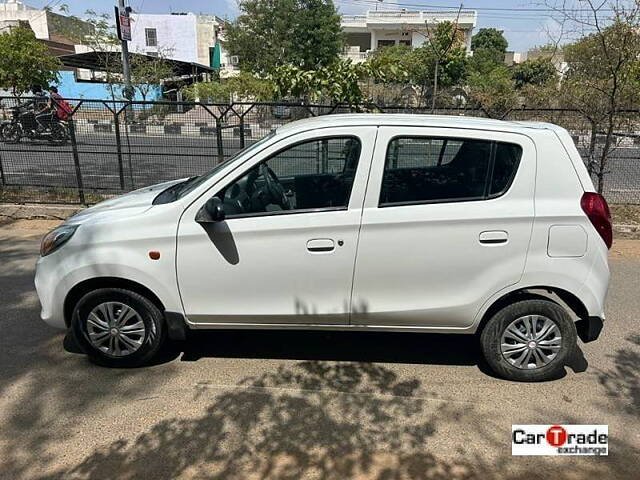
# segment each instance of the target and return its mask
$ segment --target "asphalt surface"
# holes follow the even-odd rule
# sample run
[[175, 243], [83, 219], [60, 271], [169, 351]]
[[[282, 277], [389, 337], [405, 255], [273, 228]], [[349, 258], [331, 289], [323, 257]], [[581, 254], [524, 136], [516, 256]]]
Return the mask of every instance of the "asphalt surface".
[[[637, 479], [640, 456], [640, 310], [637, 291], [640, 275], [640, 258], [622, 257], [612, 259], [612, 279], [606, 328], [600, 341], [581, 346], [582, 357], [575, 360], [562, 378], [541, 384], [514, 383], [493, 378], [482, 365], [475, 341], [471, 337], [406, 334], [259, 332], [217, 332], [200, 335], [197, 341], [169, 349], [155, 366], [136, 369], [107, 369], [91, 365], [84, 356], [63, 349], [64, 334], [39, 321], [39, 306], [32, 284], [39, 236], [0, 228], [0, 479], [60, 478], [97, 479], [170, 478], [261, 479], [443, 479]], [[510, 431], [513, 424], [608, 424], [611, 438], [609, 457], [511, 457]]]
[[[124, 191], [166, 181], [204, 173], [218, 163], [220, 158], [215, 136], [200, 137], [171, 135], [160, 136], [122, 135], [119, 156], [114, 134], [78, 135], [77, 150], [84, 188], [120, 191], [120, 172], [124, 180]], [[5, 181], [11, 185], [37, 185], [68, 187], [75, 188], [78, 184], [71, 144], [60, 146], [52, 145], [45, 141], [23, 141], [17, 144], [0, 143], [0, 155]], [[240, 150], [240, 139], [225, 136], [223, 143], [224, 159]], [[247, 145], [254, 140], [247, 139]]]
[[[78, 133], [77, 138], [79, 164], [84, 188], [108, 194], [119, 193], [165, 181], [202, 174], [210, 169], [223, 158], [228, 158], [240, 150], [240, 139], [226, 130], [222, 143], [223, 157], [219, 155], [216, 136], [160, 135], [144, 135], [138, 134], [122, 135], [119, 156], [114, 133]], [[78, 182], [71, 145], [61, 146], [52, 145], [45, 141], [25, 141], [18, 144], [0, 143], [0, 161], [4, 183], [11, 185], [38, 185], [52, 187], [78, 188]], [[640, 203], [640, 147], [619, 147], [612, 155], [608, 166], [605, 193], [610, 203]], [[263, 129], [246, 138], [246, 146], [269, 133], [269, 129]], [[199, 132], [199, 127], [183, 126], [184, 131]], [[28, 199], [33, 200], [35, 193], [29, 193]]]

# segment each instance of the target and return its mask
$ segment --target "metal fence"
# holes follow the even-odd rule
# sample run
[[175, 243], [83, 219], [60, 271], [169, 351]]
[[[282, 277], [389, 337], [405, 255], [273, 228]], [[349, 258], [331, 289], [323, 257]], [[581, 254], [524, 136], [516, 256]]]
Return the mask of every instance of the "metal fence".
[[[486, 116], [482, 110], [468, 108], [442, 109], [432, 112], [428, 109], [372, 105], [306, 105], [276, 102], [264, 103], [211, 104], [192, 102], [126, 102], [119, 100], [69, 99], [75, 110], [68, 122], [70, 138], [64, 145], [57, 145], [45, 140], [22, 139], [19, 143], [0, 142], [0, 203], [47, 203], [92, 204], [109, 197], [159, 182], [201, 174], [285, 123], [307, 117], [340, 113], [366, 111], [421, 114], [432, 113], [452, 115]], [[616, 132], [615, 146], [609, 160], [604, 193], [611, 203], [640, 204], [640, 120], [636, 132], [633, 120], [624, 132]], [[504, 119], [546, 121], [561, 125], [569, 130], [583, 156], [591, 141], [591, 129], [581, 115], [571, 110], [550, 110], [519, 109], [510, 112]], [[12, 107], [19, 103], [16, 98], [0, 97], [0, 116], [4, 122], [9, 121]], [[601, 148], [602, 136], [596, 132], [596, 148]], [[640, 119], [640, 112], [633, 112], [630, 117]]]

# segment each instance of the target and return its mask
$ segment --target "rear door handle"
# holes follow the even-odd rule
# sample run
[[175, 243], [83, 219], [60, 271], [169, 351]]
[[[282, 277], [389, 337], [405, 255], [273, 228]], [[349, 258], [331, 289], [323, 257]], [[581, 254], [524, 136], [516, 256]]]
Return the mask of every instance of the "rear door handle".
[[309, 252], [316, 253], [324, 253], [333, 251], [335, 248], [335, 242], [331, 239], [324, 238], [322, 239], [312, 239], [308, 241], [306, 245]]
[[495, 231], [484, 231], [479, 234], [479, 243], [486, 245], [492, 245], [503, 244], [507, 243], [508, 239], [508, 233], [505, 231], [497, 230]]

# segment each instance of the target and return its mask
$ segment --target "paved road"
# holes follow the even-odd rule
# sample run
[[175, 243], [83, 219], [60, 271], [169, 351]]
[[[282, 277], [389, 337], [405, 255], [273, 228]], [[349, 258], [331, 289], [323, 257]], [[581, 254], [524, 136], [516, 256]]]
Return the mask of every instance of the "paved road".
[[[121, 155], [118, 157], [114, 134], [78, 134], [78, 147], [82, 179], [85, 189], [98, 189], [105, 193], [121, 193], [121, 173], [126, 191], [164, 181], [201, 174], [214, 166], [220, 158], [215, 136], [197, 136], [175, 135], [155, 136], [133, 134], [122, 138]], [[71, 146], [54, 146], [42, 141], [20, 143], [16, 145], [0, 143], [0, 159], [5, 180], [10, 185], [38, 185], [77, 188], [78, 184]], [[606, 193], [611, 202], [625, 202], [640, 203], [640, 147], [618, 148], [610, 162]], [[228, 131], [223, 138], [223, 157], [227, 158], [239, 150], [241, 141]], [[254, 133], [246, 141], [247, 145], [269, 131], [265, 129]]]
[[[120, 158], [126, 189], [137, 188], [159, 182], [203, 173], [215, 165], [219, 159], [215, 137], [165, 136], [152, 136], [130, 135], [128, 144], [126, 137], [122, 138], [121, 153], [119, 157], [114, 135], [78, 135], [78, 149], [82, 178], [85, 187], [92, 188], [120, 190]], [[72, 187], [78, 186], [71, 145], [54, 146], [42, 141], [13, 144], [0, 143], [0, 156], [6, 181], [13, 185], [38, 185]], [[238, 138], [225, 137], [223, 143], [224, 158], [228, 158], [240, 149], [240, 143]], [[247, 139], [247, 144], [253, 140]]]
[[[585, 360], [576, 360], [563, 379], [541, 384], [517, 384], [496, 379], [485, 372], [473, 340], [465, 337], [349, 333], [227, 332], [203, 335], [196, 343], [169, 353], [155, 366], [139, 369], [108, 370], [89, 364], [83, 356], [63, 351], [63, 334], [44, 325], [38, 318], [38, 303], [32, 287], [33, 268], [38, 246], [38, 239], [3, 232], [0, 241], [0, 479], [51, 478], [106, 479], [120, 478], [313, 479], [454, 479], [636, 479], [640, 460], [640, 305], [637, 300], [640, 258], [612, 259], [613, 277], [606, 332], [599, 342], [581, 346]], [[611, 456], [604, 458], [510, 457], [510, 424], [514, 423], [557, 423], [609, 424]]]

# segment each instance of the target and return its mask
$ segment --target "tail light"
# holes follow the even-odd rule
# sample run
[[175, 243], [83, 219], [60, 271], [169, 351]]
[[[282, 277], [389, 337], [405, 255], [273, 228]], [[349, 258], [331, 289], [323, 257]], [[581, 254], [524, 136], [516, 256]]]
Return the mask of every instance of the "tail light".
[[613, 238], [611, 217], [608, 205], [604, 197], [597, 193], [589, 192], [585, 192], [581, 199], [581, 207], [597, 231], [604, 241], [609, 250], [611, 247]]

